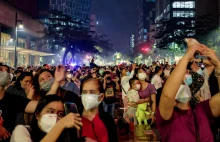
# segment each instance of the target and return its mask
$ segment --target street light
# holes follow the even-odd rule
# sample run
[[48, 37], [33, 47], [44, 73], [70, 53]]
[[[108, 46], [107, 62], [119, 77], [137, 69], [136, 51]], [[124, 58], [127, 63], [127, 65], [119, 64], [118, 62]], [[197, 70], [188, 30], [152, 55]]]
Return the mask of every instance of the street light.
[[15, 44], [14, 59], [14, 66], [16, 69], [17, 65], [17, 53], [18, 39], [18, 29], [22, 29], [23, 32], [24, 30], [23, 29], [24, 27], [22, 23], [22, 20], [18, 20], [18, 17], [16, 12], [15, 19]]

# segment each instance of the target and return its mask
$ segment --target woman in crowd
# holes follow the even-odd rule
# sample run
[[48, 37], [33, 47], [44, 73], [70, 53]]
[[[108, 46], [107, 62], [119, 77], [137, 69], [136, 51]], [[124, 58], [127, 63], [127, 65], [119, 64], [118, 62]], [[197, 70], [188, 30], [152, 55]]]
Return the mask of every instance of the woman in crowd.
[[77, 133], [68, 133], [68, 129], [65, 128], [72, 128], [74, 127], [80, 130], [82, 125], [81, 119], [79, 114], [75, 114], [71, 113], [65, 116], [64, 109], [64, 103], [61, 97], [60, 97], [56, 95], [47, 95], [49, 96], [45, 96], [42, 100], [40, 100], [35, 111], [35, 116], [30, 126], [20, 125], [17, 126], [13, 132], [10, 142], [56, 142], [54, 141], [60, 142], [64, 142], [77, 141]]
[[157, 91], [158, 90], [161, 88], [162, 88], [163, 84], [163, 80], [162, 80], [161, 76], [163, 72], [163, 71], [162, 67], [158, 66], [156, 66], [155, 70], [155, 74], [151, 81], [151, 85], [152, 83], [155, 87]]
[[76, 104], [80, 112], [82, 112], [82, 106], [81, 101], [78, 95], [70, 91], [65, 90], [61, 88], [60, 84], [65, 78], [65, 67], [61, 66], [59, 66], [55, 69], [58, 70], [60, 72], [62, 72], [62, 75], [56, 75], [57, 71], [55, 71], [55, 77], [54, 79], [54, 74], [50, 70], [44, 69], [40, 71], [39, 72], [36, 76], [35, 79], [34, 84], [35, 88], [39, 93], [42, 98], [47, 94], [56, 94], [64, 99], [65, 102], [72, 102]]
[[[156, 91], [154, 86], [146, 81], [147, 75], [144, 69], [140, 68], [137, 71], [137, 75], [136, 75], [138, 78], [141, 84], [141, 90], [140, 88], [139, 93], [140, 99], [145, 100], [145, 102], [148, 102], [149, 100], [148, 98], [150, 98], [150, 106], [152, 112], [151, 117], [152, 123], [156, 122], [155, 121], [155, 117], [154, 116], [156, 109]], [[144, 103], [143, 101], [142, 103]]]
[[[15, 95], [19, 95], [25, 97], [25, 98], [29, 95], [31, 87], [33, 77], [32, 73], [28, 72], [24, 72], [20, 74], [16, 81], [14, 85], [9, 86], [6, 91], [7, 93]], [[17, 118], [15, 124], [16, 125], [22, 124], [23, 125], [27, 124], [27, 119], [25, 123], [24, 114], [25, 113], [19, 113], [18, 115], [17, 113]]]
[[104, 113], [102, 102], [104, 98], [104, 90], [102, 82], [98, 79], [90, 78], [86, 78], [82, 83], [81, 87], [82, 101], [84, 108], [82, 115], [82, 123], [83, 123], [81, 136], [84, 137], [100, 142], [118, 142], [116, 126], [115, 127], [114, 121], [111, 115], [105, 112]]
[[199, 43], [193, 39], [188, 39], [190, 40], [186, 40], [188, 43], [188, 49], [186, 53], [180, 61], [168, 79], [165, 85], [162, 93], [158, 110], [156, 114], [157, 127], [161, 135], [162, 141], [173, 142], [184, 142], [188, 141], [193, 142], [212, 142], [214, 141], [212, 133], [210, 127], [210, 119], [214, 117], [220, 117], [220, 94], [215, 95], [209, 100], [200, 103], [195, 106], [190, 104], [191, 92], [187, 85], [182, 85], [182, 82], [186, 80], [186, 71], [187, 65], [194, 57], [195, 53], [199, 53], [198, 52], [204, 56], [206, 56], [215, 67], [217, 78], [218, 76], [218, 83], [220, 87], [220, 63], [217, 57], [213, 51], [205, 46]]

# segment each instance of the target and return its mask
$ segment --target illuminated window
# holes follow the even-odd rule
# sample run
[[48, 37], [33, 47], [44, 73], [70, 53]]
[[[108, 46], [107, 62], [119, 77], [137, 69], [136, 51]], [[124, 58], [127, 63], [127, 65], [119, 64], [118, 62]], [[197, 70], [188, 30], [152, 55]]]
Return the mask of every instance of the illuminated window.
[[191, 18], [195, 17], [195, 12], [193, 11], [173, 11], [173, 17], [178, 17], [187, 18]]
[[182, 2], [176, 1], [177, 2], [173, 2], [172, 6], [174, 7], [172, 8], [195, 8], [195, 2], [193, 1]]

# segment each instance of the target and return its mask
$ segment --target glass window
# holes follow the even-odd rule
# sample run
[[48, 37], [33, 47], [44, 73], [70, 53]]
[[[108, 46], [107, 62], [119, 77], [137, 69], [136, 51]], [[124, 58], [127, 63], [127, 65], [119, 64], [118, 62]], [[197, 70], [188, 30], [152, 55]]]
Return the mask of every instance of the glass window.
[[185, 2], [175, 1], [174, 3], [173, 1], [173, 5], [172, 3], [173, 8], [195, 8], [195, 2], [193, 1], [189, 1]]
[[50, 3], [56, 5], [56, 0], [50, 0]]
[[57, 0], [57, 5], [61, 5], [61, 0]]

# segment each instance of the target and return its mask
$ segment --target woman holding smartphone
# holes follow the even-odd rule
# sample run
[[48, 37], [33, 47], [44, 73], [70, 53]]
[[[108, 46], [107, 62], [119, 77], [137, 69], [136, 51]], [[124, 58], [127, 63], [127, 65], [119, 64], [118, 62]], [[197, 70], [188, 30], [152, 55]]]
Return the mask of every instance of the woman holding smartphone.
[[65, 116], [64, 109], [64, 103], [61, 97], [60, 97], [56, 95], [47, 95], [49, 96], [45, 96], [42, 100], [40, 100], [38, 104], [35, 112], [35, 116], [32, 121], [30, 126], [20, 125], [19, 125], [14, 129], [10, 142], [56, 142], [61, 142], [78, 141], [77, 135], [76, 131], [70, 135], [67, 128], [75, 128], [79, 130], [81, 129], [82, 124], [81, 119], [79, 114], [69, 113], [69, 114]]

